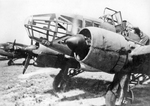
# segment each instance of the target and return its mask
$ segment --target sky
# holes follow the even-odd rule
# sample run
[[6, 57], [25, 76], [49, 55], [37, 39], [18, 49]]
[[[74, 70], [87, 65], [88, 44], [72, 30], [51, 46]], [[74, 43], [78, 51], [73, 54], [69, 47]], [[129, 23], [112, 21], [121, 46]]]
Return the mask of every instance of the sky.
[[2, 43], [10, 41], [14, 41], [15, 38], [18, 43], [30, 44], [30, 40], [24, 26], [25, 20], [30, 16], [36, 14], [55, 13], [53, 12], [66, 13], [73, 13], [91, 17], [96, 18], [97, 18], [103, 15], [104, 8], [107, 7], [111, 8], [118, 11], [121, 11], [123, 19], [127, 20], [135, 26], [139, 27], [143, 32], [150, 36], [150, 0], [0, 0], [0, 43]]

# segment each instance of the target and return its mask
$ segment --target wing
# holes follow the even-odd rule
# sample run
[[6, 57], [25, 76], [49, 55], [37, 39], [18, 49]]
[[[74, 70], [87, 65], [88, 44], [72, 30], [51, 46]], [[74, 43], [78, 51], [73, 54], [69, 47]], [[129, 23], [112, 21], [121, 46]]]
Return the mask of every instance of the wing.
[[133, 70], [132, 71], [136, 73], [143, 73], [149, 75], [150, 75], [150, 45], [146, 45], [148, 46], [141, 46], [137, 47], [132, 51], [130, 55], [131, 55], [132, 59]]
[[[15, 43], [15, 46], [25, 47], [29, 46], [24, 44], [19, 43]], [[13, 44], [15, 42], [8, 42], [9, 44]]]
[[132, 50], [131, 55], [132, 56], [136, 56], [141, 55], [150, 54], [150, 45], [146, 45], [148, 46], [139, 46]]
[[5, 51], [6, 50], [0, 49], [0, 55], [3, 56], [13, 57], [13, 53]]

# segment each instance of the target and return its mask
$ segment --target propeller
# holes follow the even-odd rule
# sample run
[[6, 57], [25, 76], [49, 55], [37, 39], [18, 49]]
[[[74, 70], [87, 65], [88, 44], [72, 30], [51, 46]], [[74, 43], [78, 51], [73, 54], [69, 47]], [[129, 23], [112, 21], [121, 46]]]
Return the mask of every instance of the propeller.
[[80, 59], [83, 59], [86, 55], [88, 53], [89, 47], [86, 42], [85, 37], [81, 34], [77, 34], [77, 35], [69, 37], [66, 41], [67, 46], [75, 53], [77, 54], [75, 55], [78, 55]]
[[28, 58], [26, 58], [24, 67], [23, 71], [23, 75], [24, 74], [29, 64], [32, 57], [29, 53], [27, 57]]
[[25, 73], [27, 68], [29, 65], [30, 61], [34, 55], [32, 51], [38, 49], [39, 47], [39, 43], [37, 42], [36, 41], [35, 45], [31, 45], [25, 48], [26, 51], [28, 51], [27, 54], [27, 58], [25, 60], [24, 68], [23, 71], [23, 75]]
[[14, 51], [16, 42], [16, 39], [15, 39], [12, 46], [9, 46], [10, 51]]

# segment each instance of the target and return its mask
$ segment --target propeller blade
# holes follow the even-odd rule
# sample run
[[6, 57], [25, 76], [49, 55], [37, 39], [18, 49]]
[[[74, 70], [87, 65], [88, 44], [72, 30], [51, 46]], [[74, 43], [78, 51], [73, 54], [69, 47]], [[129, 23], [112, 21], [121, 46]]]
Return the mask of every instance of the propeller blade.
[[26, 58], [24, 67], [23, 71], [23, 75], [24, 74], [30, 62], [32, 56], [29, 54], [28, 54], [27, 58]]
[[[31, 45], [25, 48], [25, 50], [29, 51], [28, 54], [27, 58], [26, 58], [24, 67], [23, 71], [23, 75], [24, 74], [29, 64], [31, 59], [32, 59], [33, 54], [33, 50], [35, 50], [39, 48], [39, 43], [37, 42], [36, 41], [35, 45]], [[31, 54], [31, 52], [32, 52], [32, 53]]]
[[12, 50], [14, 50], [15, 42], [16, 44], [16, 38], [13, 43]]

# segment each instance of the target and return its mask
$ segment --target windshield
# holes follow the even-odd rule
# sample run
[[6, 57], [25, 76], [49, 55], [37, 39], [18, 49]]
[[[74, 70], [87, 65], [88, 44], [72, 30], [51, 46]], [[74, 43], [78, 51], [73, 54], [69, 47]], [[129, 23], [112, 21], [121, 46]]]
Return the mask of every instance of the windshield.
[[104, 16], [102, 17], [101, 17], [104, 21], [116, 26], [119, 25], [123, 24], [122, 23], [122, 19], [121, 12], [120, 11], [116, 11], [112, 9], [108, 8], [105, 8], [104, 12]]

